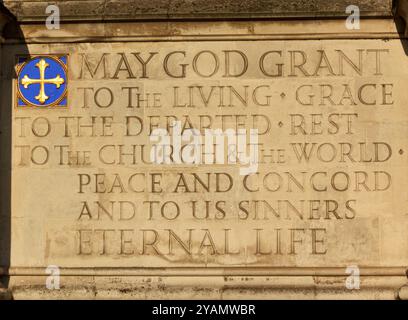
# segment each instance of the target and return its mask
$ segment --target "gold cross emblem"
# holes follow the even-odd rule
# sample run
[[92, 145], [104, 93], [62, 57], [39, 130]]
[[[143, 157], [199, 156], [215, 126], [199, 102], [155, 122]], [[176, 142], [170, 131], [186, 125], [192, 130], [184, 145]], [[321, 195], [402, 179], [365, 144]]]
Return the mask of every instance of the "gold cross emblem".
[[50, 65], [43, 59], [41, 59], [35, 66], [39, 68], [40, 74], [40, 79], [32, 79], [30, 78], [26, 75], [22, 78], [21, 83], [24, 87], [25, 88], [27, 89], [29, 85], [38, 83], [39, 85], [40, 83], [40, 91], [38, 95], [34, 98], [37, 100], [42, 104], [46, 103], [45, 102], [49, 97], [46, 95], [45, 90], [45, 84], [54, 84], [58, 88], [64, 83], [64, 79], [60, 77], [59, 73], [55, 78], [49, 79], [45, 79], [45, 72], [46, 68]]

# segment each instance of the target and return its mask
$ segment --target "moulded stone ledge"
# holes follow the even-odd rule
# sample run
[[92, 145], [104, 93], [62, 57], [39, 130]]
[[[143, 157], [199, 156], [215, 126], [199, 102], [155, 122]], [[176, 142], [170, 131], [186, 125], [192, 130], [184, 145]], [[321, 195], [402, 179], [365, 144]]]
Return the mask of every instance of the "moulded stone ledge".
[[121, 20], [158, 20], [181, 19], [250, 19], [261, 18], [265, 19], [278, 18], [294, 18], [335, 17], [342, 18], [348, 15], [345, 9], [350, 5], [358, 6], [362, 17], [392, 17], [393, 0], [334, 0], [330, 1], [324, 0], [292, 0], [288, 1], [276, 0], [249, 0], [245, 1], [227, 0], [111, 0], [50, 1], [32, 0], [27, 1], [15, 0], [4, 0], [5, 5], [21, 22], [42, 21], [49, 15], [45, 12], [48, 5], [55, 4], [60, 8], [61, 17], [63, 21], [94, 20], [100, 21]]

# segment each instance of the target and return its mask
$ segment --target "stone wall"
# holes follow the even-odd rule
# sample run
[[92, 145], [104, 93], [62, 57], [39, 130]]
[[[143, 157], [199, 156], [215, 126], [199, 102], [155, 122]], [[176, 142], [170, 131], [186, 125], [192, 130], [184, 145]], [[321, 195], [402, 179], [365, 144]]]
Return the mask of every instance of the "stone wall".
[[[2, 1], [0, 26], [9, 21], [2, 32], [1, 61], [1, 154], [0, 271], [4, 286], [14, 298], [126, 298], [141, 299], [164, 298], [233, 299], [237, 298], [384, 299], [406, 298], [408, 251], [407, 226], [408, 148], [407, 78], [408, 66], [404, 20], [407, 1], [361, 0], [352, 1], [361, 9], [361, 28], [349, 30], [345, 26], [347, 1], [147, 1]], [[258, 129], [263, 157], [255, 175], [241, 174], [242, 166], [222, 164], [152, 164], [141, 159], [142, 149], [152, 147], [151, 128], [168, 128], [170, 119], [179, 119], [186, 128], [211, 129]], [[53, 84], [44, 88], [45, 98], [24, 91], [33, 84], [42, 60], [57, 72], [45, 75]], [[61, 28], [52, 30], [45, 28], [46, 6], [55, 3], [60, 7]], [[59, 267], [62, 288], [53, 291], [46, 287], [48, 266]], [[48, 107], [46, 100], [58, 94], [55, 83], [64, 84], [67, 97]], [[355, 267], [359, 270], [359, 289], [346, 286]], [[301, 160], [301, 146], [313, 148], [310, 161]]]

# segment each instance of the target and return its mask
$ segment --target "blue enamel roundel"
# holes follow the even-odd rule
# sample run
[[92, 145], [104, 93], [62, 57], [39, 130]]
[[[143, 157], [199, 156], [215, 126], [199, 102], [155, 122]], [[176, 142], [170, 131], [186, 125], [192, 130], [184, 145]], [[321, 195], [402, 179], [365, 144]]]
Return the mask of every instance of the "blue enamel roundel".
[[47, 56], [38, 56], [26, 62], [20, 71], [18, 77], [18, 86], [20, 93], [20, 97], [27, 105], [42, 106], [49, 106], [54, 104], [58, 104], [61, 100], [65, 98], [67, 82], [66, 75], [66, 70], [63, 61], [60, 61], [55, 58]]

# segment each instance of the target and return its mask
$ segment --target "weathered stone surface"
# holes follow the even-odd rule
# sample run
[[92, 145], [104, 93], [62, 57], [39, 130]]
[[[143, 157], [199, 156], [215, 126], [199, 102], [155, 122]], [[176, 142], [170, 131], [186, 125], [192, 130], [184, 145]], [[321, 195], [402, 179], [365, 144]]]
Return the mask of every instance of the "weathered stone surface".
[[[130, 20], [169, 19], [198, 19], [202, 18], [209, 19], [246, 18], [246, 19], [261, 18], [325, 17], [346, 17], [345, 9], [351, 2], [347, 0], [328, 1], [324, 0], [293, 0], [289, 1], [273, 0], [250, 0], [246, 1], [224, 0], [201, 0], [195, 1], [187, 0], [110, 0], [54, 1], [50, 2], [44, 1], [27, 1], [5, 0], [4, 4], [15, 14], [20, 21], [43, 21], [46, 16], [45, 9], [50, 4], [58, 4], [63, 21], [90, 19], [95, 20], [104, 20], [121, 19]], [[392, 16], [392, 0], [356, 0], [351, 3], [360, 7], [362, 16]]]
[[[408, 226], [408, 137], [407, 93], [408, 61], [405, 43], [391, 15], [391, 1], [355, 1], [365, 17], [359, 30], [347, 30], [343, 21], [345, 1], [248, 1], [237, 6], [235, 2], [173, 1], [63, 1], [61, 14], [68, 20], [90, 20], [63, 24], [62, 29], [49, 31], [43, 24], [29, 22], [43, 19], [45, 1], [4, 1], [22, 22], [7, 30], [1, 53], [0, 171], [2, 200], [0, 207], [0, 273], [8, 282], [3, 297], [24, 298], [130, 298], [134, 299], [171, 298], [338, 298], [406, 299], [408, 244], [406, 233]], [[258, 129], [261, 159], [255, 174], [242, 174], [243, 164], [175, 163], [167, 164], [151, 163], [150, 150], [155, 145], [150, 132], [155, 128], [171, 129], [172, 120], [180, 120], [186, 129]], [[24, 74], [19, 74], [17, 58], [27, 55], [68, 55], [68, 107], [21, 107], [16, 97]], [[48, 266], [57, 266], [61, 273], [61, 290], [46, 289]], [[348, 287], [352, 273], [359, 270], [360, 289]], [[218, 21], [164, 21], [159, 19], [210, 18]], [[289, 18], [256, 20], [267, 16]], [[299, 19], [315, 15], [326, 19]], [[253, 20], [229, 21], [241, 17]]]

